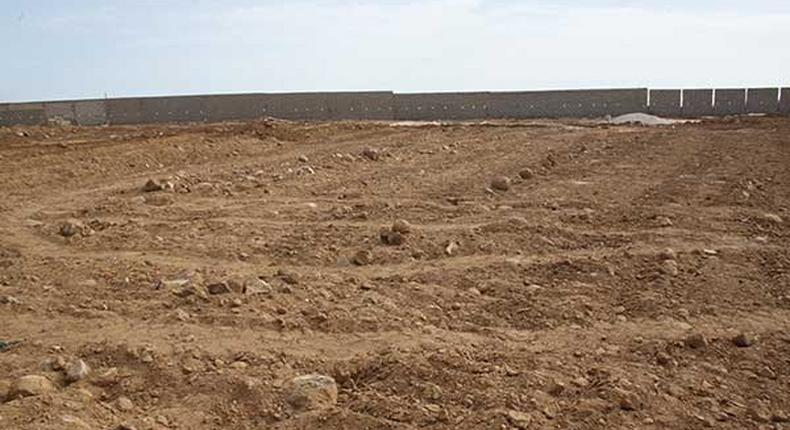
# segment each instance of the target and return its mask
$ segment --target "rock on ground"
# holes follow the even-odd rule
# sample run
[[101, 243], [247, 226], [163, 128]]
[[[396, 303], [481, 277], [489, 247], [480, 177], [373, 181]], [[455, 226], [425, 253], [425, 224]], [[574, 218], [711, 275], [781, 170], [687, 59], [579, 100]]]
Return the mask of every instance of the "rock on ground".
[[528, 168], [524, 168], [519, 172], [519, 176], [520, 178], [525, 180], [532, 179], [535, 175], [534, 171], [532, 169]]
[[301, 411], [317, 410], [329, 408], [335, 405], [337, 401], [338, 389], [335, 381], [332, 377], [316, 374], [312, 374], [295, 377], [289, 382], [286, 388], [287, 402], [294, 410]]
[[366, 265], [371, 263], [373, 259], [373, 254], [368, 250], [360, 250], [353, 256], [352, 261], [355, 265], [361, 266]]
[[207, 289], [210, 295], [230, 294], [233, 291], [227, 282], [218, 282], [207, 285]]
[[704, 335], [697, 333], [688, 336], [684, 341], [685, 345], [690, 348], [695, 349], [700, 349], [704, 348], [708, 346], [708, 340]]
[[84, 225], [80, 221], [74, 220], [68, 220], [61, 225], [59, 230], [60, 234], [65, 237], [70, 237], [78, 234], [82, 232]]
[[375, 161], [379, 159], [381, 154], [379, 150], [372, 148], [366, 148], [362, 151], [362, 155], [370, 160]]
[[409, 234], [412, 230], [412, 224], [407, 221], [403, 219], [397, 219], [393, 224], [391, 228], [392, 231], [405, 235]]
[[142, 191], [147, 192], [153, 192], [160, 191], [164, 190], [164, 186], [158, 181], [153, 179], [149, 179], [142, 187]]
[[508, 177], [504, 176], [497, 176], [492, 179], [490, 184], [492, 189], [500, 191], [508, 191], [511, 185], [511, 181]]
[[391, 245], [396, 246], [401, 245], [404, 241], [404, 236], [399, 232], [388, 229], [385, 229], [380, 232], [380, 238], [382, 242], [387, 245]]
[[734, 344], [738, 347], [744, 348], [752, 346], [753, 342], [754, 342], [752, 337], [744, 333], [739, 333], [741, 334], [736, 335], [732, 340]]
[[89, 366], [81, 359], [78, 359], [68, 365], [65, 370], [65, 378], [66, 382], [71, 383], [76, 382], [83, 379], [87, 377], [90, 372]]
[[54, 391], [56, 386], [46, 377], [38, 375], [27, 375], [19, 378], [12, 383], [8, 393], [8, 400], [18, 399], [24, 397], [36, 396]]

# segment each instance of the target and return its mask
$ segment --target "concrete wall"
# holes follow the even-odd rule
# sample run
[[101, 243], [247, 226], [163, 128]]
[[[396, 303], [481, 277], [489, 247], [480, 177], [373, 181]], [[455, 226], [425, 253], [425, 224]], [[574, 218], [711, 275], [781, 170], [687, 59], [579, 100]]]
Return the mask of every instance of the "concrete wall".
[[747, 101], [746, 112], [751, 113], [777, 113], [779, 108], [778, 104], [779, 98], [779, 89], [775, 88], [751, 88], [747, 90]]
[[715, 89], [715, 100], [714, 109], [715, 115], [721, 116], [728, 115], [735, 115], [744, 114], [746, 111], [746, 89]]
[[78, 124], [85, 125], [99, 125], [107, 123], [106, 104], [104, 100], [87, 100], [83, 101], [78, 101], [74, 102], [74, 110]]
[[143, 123], [191, 122], [201, 121], [206, 117], [205, 113], [205, 109], [202, 105], [200, 97], [188, 97], [177, 97], [143, 98], [139, 99], [139, 115]]
[[431, 93], [409, 94], [394, 94], [394, 120], [438, 120], [450, 118], [459, 120], [472, 119], [484, 119], [489, 117], [489, 109], [490, 95], [486, 92], [479, 92], [475, 93]]
[[106, 111], [109, 124], [116, 124], [120, 125], [129, 124], [136, 124], [143, 123], [142, 118], [142, 99], [138, 98], [123, 98], [119, 99], [109, 99], [106, 103]]
[[194, 100], [196, 108], [199, 102], [203, 107], [206, 121], [247, 120], [266, 116], [266, 111], [269, 107], [268, 96], [259, 94], [238, 94], [236, 95], [221, 95], [203, 96], [201, 101]]
[[391, 120], [395, 119], [395, 105], [394, 94], [391, 92], [363, 92], [359, 93], [349, 92], [343, 92], [341, 93], [332, 93], [326, 94], [326, 104], [328, 111], [328, 118], [335, 120], [348, 119], [367, 120]]
[[77, 116], [75, 111], [74, 102], [47, 102], [44, 106], [45, 115], [48, 120], [62, 120], [73, 124], [77, 124]]
[[268, 116], [292, 120], [326, 120], [331, 118], [329, 111], [329, 105], [327, 99], [327, 93], [289, 93], [271, 95], [271, 98], [267, 99], [267, 108], [262, 116]]
[[36, 102], [24, 103], [8, 104], [5, 111], [0, 111], [0, 125], [36, 125], [46, 123], [46, 116], [44, 108], [44, 103]]
[[255, 119], [268, 116], [294, 120], [469, 120], [495, 118], [516, 118], [597, 117], [635, 112], [649, 112], [657, 115], [693, 117], [740, 114], [748, 112], [775, 112], [790, 113], [790, 90], [782, 89], [782, 102], [776, 103], [777, 88], [751, 88], [747, 94], [745, 89], [717, 89], [715, 106], [713, 102], [714, 89], [650, 90], [650, 103], [647, 107], [648, 89], [621, 89], [507, 92], [430, 93], [398, 94], [387, 91], [216, 95], [130, 98], [0, 104], [0, 125], [29, 124], [45, 124], [50, 119], [60, 118], [80, 125], [162, 123], [169, 122], [196, 122]]
[[779, 108], [779, 112], [785, 114], [790, 114], [790, 88], [781, 88], [781, 96]]
[[491, 118], [588, 117], [599, 117], [607, 115], [618, 115], [631, 112], [642, 112], [646, 111], [647, 89], [614, 89], [610, 90], [581, 90], [559, 91], [513, 92], [489, 93], [490, 105], [488, 109]]
[[686, 117], [699, 117], [703, 116], [714, 115], [713, 102], [713, 89], [692, 89], [690, 90], [683, 90], [682, 95], [683, 99], [682, 110], [682, 115]]
[[661, 90], [650, 90], [648, 113], [655, 115], [669, 117], [677, 117], [682, 116], [681, 103], [681, 89], [663, 89]]

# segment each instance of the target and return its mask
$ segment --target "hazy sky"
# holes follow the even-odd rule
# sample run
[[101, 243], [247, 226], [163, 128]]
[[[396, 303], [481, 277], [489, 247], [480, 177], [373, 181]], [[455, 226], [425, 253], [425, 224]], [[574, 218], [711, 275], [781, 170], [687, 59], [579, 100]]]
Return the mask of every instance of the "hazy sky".
[[0, 101], [121, 96], [239, 92], [382, 89], [400, 91], [546, 89], [550, 88], [764, 86], [790, 85], [790, 0], [667, 0], [657, 1], [583, 0], [545, 1], [522, 0], [359, 0], [355, 1], [147, 0], [0, 0]]

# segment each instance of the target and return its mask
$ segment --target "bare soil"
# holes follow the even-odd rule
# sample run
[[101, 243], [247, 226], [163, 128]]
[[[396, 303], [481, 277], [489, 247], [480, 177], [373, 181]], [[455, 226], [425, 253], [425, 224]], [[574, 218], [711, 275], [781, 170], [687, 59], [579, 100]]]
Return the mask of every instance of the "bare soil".
[[[293, 123], [281, 121], [125, 127], [0, 127], [0, 341], [22, 340], [0, 356], [0, 429], [601, 429], [790, 428], [790, 281], [790, 119], [734, 118], [664, 127], [611, 126], [582, 121], [547, 121], [415, 126], [371, 123]], [[299, 413], [287, 403], [286, 384], [295, 376], [317, 373], [333, 377], [338, 387], [338, 403], [328, 408]], [[10, 384], [24, 375], [45, 375], [55, 387], [43, 394], [16, 399]], [[91, 370], [86, 378], [67, 385], [62, 364], [82, 358]], [[398, 219], [409, 221], [412, 230], [386, 245], [380, 233]], [[489, 188], [491, 179], [504, 175], [511, 179], [507, 190]], [[163, 191], [142, 191], [149, 178], [159, 182]], [[735, 341], [743, 333], [752, 345]]]

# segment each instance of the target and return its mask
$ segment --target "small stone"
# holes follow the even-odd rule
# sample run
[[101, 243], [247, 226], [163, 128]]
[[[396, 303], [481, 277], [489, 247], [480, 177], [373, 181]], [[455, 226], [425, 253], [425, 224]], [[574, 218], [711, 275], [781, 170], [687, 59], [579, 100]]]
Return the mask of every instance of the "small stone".
[[289, 382], [286, 388], [286, 401], [293, 409], [300, 412], [305, 411], [326, 409], [335, 405], [337, 401], [338, 389], [335, 380], [328, 376], [316, 374], [312, 374], [295, 377]]
[[10, 295], [8, 296], [0, 296], [0, 304], [5, 304], [16, 305], [21, 304], [21, 301], [15, 297]]
[[244, 284], [244, 289], [243, 293], [247, 295], [255, 295], [272, 294], [272, 288], [270, 284], [262, 279], [257, 278], [252, 280], [248, 281]]
[[615, 394], [618, 400], [619, 407], [625, 411], [633, 411], [639, 409], [641, 405], [641, 401], [638, 396], [634, 393], [623, 389], [615, 389]]
[[664, 274], [671, 276], [676, 276], [679, 274], [679, 270], [677, 261], [670, 259], [662, 261], [661, 270]]
[[379, 150], [372, 148], [366, 148], [362, 151], [362, 155], [370, 160], [375, 161], [379, 159], [381, 154]]
[[67, 364], [64, 358], [63, 357], [59, 355], [49, 360], [47, 364], [49, 368], [55, 371], [60, 371], [65, 369]]
[[452, 241], [445, 248], [445, 254], [449, 256], [450, 256], [454, 255], [457, 250], [459, 246], [456, 242]]
[[276, 276], [280, 279], [287, 284], [291, 285], [295, 285], [299, 284], [299, 278], [296, 273], [281, 269], [277, 269]]
[[170, 279], [172, 280], [164, 279], [158, 279], [154, 285], [154, 289], [173, 289], [187, 285], [190, 283], [190, 279]]
[[380, 232], [380, 238], [383, 243], [387, 245], [397, 246], [401, 245], [404, 241], [404, 236], [399, 232], [387, 229], [385, 229]]
[[556, 397], [561, 395], [565, 390], [566, 386], [561, 382], [557, 381], [551, 381], [547, 387], [546, 387], [545, 391], [549, 394]]
[[216, 282], [218, 283], [209, 284], [207, 287], [208, 293], [212, 295], [228, 294], [232, 292], [232, 290], [227, 282]]
[[572, 381], [574, 385], [578, 386], [579, 387], [585, 387], [589, 385], [589, 381], [585, 378], [581, 376], [577, 378], [576, 378]]
[[662, 260], [676, 260], [677, 258], [677, 254], [675, 250], [671, 248], [665, 248], [665, 249], [661, 251], [658, 255], [659, 259]]
[[545, 289], [541, 285], [535, 284], [529, 284], [524, 287], [524, 291], [530, 294], [536, 294], [540, 292]]
[[431, 403], [432, 404], [426, 404], [424, 407], [425, 410], [434, 414], [440, 414], [443, 410], [443, 409], [440, 405]]
[[733, 337], [732, 342], [738, 347], [744, 348], [752, 346], [753, 342], [753, 338], [745, 333], [741, 333]]
[[234, 369], [241, 370], [245, 369], [249, 367], [249, 365], [247, 362], [239, 360], [240, 361], [234, 361], [234, 362], [230, 364], [230, 367]]
[[49, 379], [43, 376], [37, 375], [27, 375], [17, 379], [12, 383], [7, 396], [8, 400], [12, 400], [24, 397], [36, 396], [51, 392], [55, 390], [55, 387]]
[[154, 192], [161, 191], [165, 189], [164, 185], [158, 181], [153, 179], [149, 179], [144, 185], [142, 188], [143, 193], [144, 192]]
[[314, 169], [310, 166], [300, 166], [294, 173], [298, 176], [302, 176], [311, 175], [315, 174], [315, 169]]
[[120, 396], [116, 401], [116, 405], [119, 410], [124, 411], [130, 411], [134, 409], [134, 405], [132, 401], [127, 397], [123, 396]]
[[208, 297], [205, 289], [201, 288], [196, 285], [190, 285], [179, 289], [173, 290], [173, 294], [177, 296], [182, 298], [186, 298], [191, 296], [195, 296], [202, 299], [207, 299]]
[[373, 255], [371, 251], [367, 250], [360, 250], [353, 256], [352, 261], [353, 264], [360, 266], [371, 264], [373, 259]]
[[395, 221], [394, 220], [391, 230], [404, 235], [408, 235], [412, 230], [412, 224], [407, 221], [403, 219], [399, 219]]
[[490, 184], [491, 188], [495, 190], [502, 191], [508, 191], [511, 185], [511, 181], [508, 177], [504, 176], [497, 176], [492, 178]]
[[119, 381], [118, 369], [114, 367], [108, 369], [102, 373], [98, 375], [92, 380], [92, 384], [99, 387], [109, 387], [117, 384]]
[[532, 169], [528, 168], [524, 168], [519, 172], [519, 176], [520, 178], [525, 180], [532, 179], [535, 175], [534, 171]]
[[77, 220], [68, 220], [61, 225], [59, 231], [61, 236], [67, 237], [71, 237], [80, 233], [81, 233], [84, 227], [83, 223]]
[[190, 319], [191, 315], [187, 312], [181, 309], [177, 309], [175, 312], [175, 317], [180, 321], [186, 321]]
[[309, 162], [309, 161], [308, 157], [304, 155], [300, 155], [298, 158], [298, 161], [305, 163]]
[[672, 366], [674, 362], [673, 358], [668, 354], [664, 352], [660, 352], [656, 354], [656, 363], [662, 366]]
[[442, 398], [444, 394], [442, 389], [438, 385], [431, 383], [427, 383], [422, 389], [424, 396], [432, 400], [438, 400]]
[[89, 288], [93, 288], [98, 286], [98, 282], [96, 280], [92, 279], [88, 279], [81, 282], [80, 281], [80, 286], [86, 287]]
[[764, 213], [764, 218], [769, 221], [779, 224], [783, 223], [783, 220], [779, 215], [770, 213], [766, 213], [765, 215]]
[[87, 377], [90, 372], [90, 368], [82, 359], [77, 359], [68, 365], [65, 370], [65, 379], [67, 383], [73, 383], [81, 380]]
[[532, 418], [530, 414], [518, 411], [513, 410], [509, 410], [506, 414], [507, 419], [510, 423], [510, 424], [519, 429], [525, 430], [531, 428]]
[[708, 342], [707, 338], [703, 335], [699, 333], [689, 335], [684, 341], [684, 344], [688, 347], [694, 349], [700, 349], [708, 347]]
[[771, 421], [775, 423], [783, 423], [790, 422], [790, 418], [786, 412], [782, 411], [777, 411], [773, 413], [771, 417]]
[[669, 217], [663, 216], [659, 216], [655, 218], [657, 223], [660, 227], [669, 227], [673, 226], [673, 222], [672, 221]]

